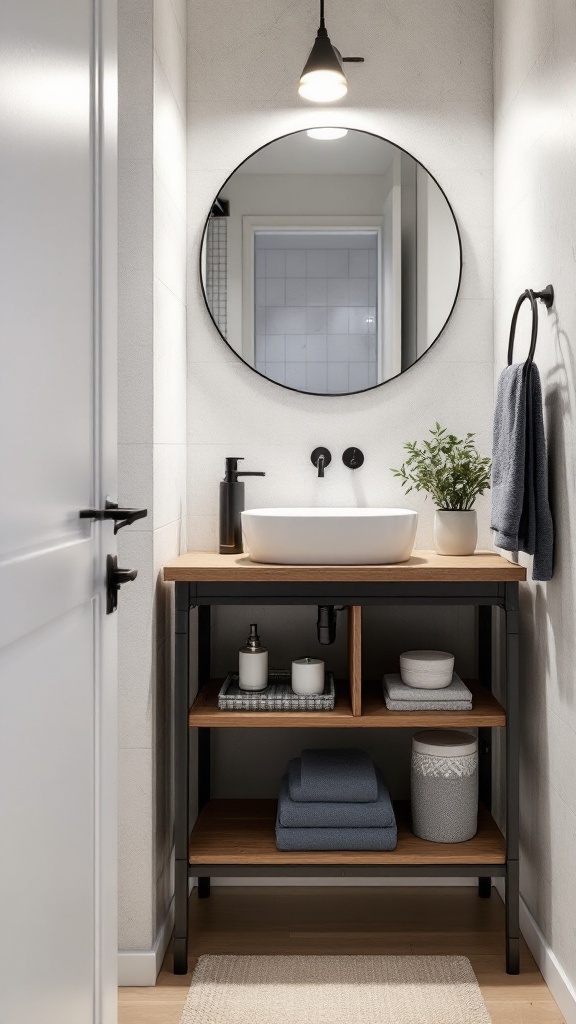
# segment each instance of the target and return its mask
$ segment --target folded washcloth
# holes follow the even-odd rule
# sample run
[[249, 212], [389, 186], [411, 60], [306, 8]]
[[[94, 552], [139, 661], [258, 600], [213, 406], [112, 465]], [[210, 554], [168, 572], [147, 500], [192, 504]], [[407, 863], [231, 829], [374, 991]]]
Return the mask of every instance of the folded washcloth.
[[463, 711], [472, 710], [473, 705], [471, 701], [401, 701], [393, 700], [386, 696], [385, 699], [386, 708], [391, 711], [399, 711], [403, 712], [418, 711]]
[[376, 801], [378, 797], [378, 786], [374, 764], [368, 754], [358, 749], [339, 749], [325, 750], [310, 749], [302, 751], [302, 757], [292, 764], [288, 774], [291, 800], [307, 802], [363, 802]]
[[278, 821], [282, 827], [299, 828], [373, 828], [390, 827], [395, 825], [395, 816], [386, 784], [382, 774], [376, 768], [378, 787], [378, 800], [369, 802], [297, 802], [290, 798], [289, 784], [287, 774], [282, 780], [278, 808]]
[[390, 674], [386, 673], [383, 678], [384, 694], [394, 701], [406, 701], [412, 703], [428, 703], [432, 702], [445, 703], [462, 702], [469, 703], [472, 699], [472, 694], [458, 675], [454, 672], [452, 682], [445, 688], [416, 688], [408, 685], [403, 682], [399, 673]]
[[277, 818], [276, 827], [276, 845], [279, 850], [290, 851], [385, 851], [394, 850], [397, 844], [397, 831], [396, 826], [385, 828], [287, 828], [282, 826]]
[[513, 364], [502, 371], [498, 383], [493, 432], [491, 529], [495, 531], [495, 545], [505, 550], [534, 554], [532, 580], [545, 581], [551, 579], [553, 567], [553, 524], [549, 504], [547, 458], [543, 418], [540, 375], [537, 366], [533, 363], [526, 368], [524, 364]]

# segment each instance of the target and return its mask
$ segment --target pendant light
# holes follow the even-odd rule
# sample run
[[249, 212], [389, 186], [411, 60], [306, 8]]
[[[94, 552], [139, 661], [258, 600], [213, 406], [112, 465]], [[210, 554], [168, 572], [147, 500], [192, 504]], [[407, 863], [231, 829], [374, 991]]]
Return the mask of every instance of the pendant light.
[[320, 23], [314, 44], [300, 78], [298, 92], [303, 98], [313, 102], [322, 103], [334, 102], [346, 95], [348, 89], [347, 82], [342, 66], [343, 62], [363, 62], [364, 58], [342, 58], [338, 50], [332, 45], [325, 26], [324, 11], [324, 0], [320, 0]]

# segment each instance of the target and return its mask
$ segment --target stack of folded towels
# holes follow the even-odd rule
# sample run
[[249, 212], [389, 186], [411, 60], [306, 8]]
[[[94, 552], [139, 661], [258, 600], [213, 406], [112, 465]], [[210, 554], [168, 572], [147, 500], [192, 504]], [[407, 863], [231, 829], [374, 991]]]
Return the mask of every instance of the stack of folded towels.
[[423, 711], [427, 710], [456, 711], [472, 710], [472, 694], [458, 675], [454, 673], [451, 683], [447, 687], [433, 689], [429, 688], [418, 688], [405, 684], [399, 674], [385, 674], [383, 682], [386, 707], [393, 711]]
[[313, 750], [303, 750], [301, 757], [291, 760], [281, 785], [276, 824], [276, 844], [279, 850], [290, 851], [379, 851], [394, 850], [397, 842], [397, 829], [391, 801], [384, 778], [367, 754], [357, 749]]

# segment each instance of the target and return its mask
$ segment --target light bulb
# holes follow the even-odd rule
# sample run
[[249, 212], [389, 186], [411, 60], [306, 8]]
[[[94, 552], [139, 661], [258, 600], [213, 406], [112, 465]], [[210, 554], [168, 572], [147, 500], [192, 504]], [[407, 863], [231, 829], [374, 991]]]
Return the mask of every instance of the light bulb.
[[333, 102], [343, 97], [347, 92], [347, 82], [343, 73], [335, 70], [312, 70], [301, 77], [298, 90], [300, 95], [309, 101], [321, 103]]
[[342, 138], [348, 134], [348, 130], [343, 128], [333, 127], [321, 127], [307, 130], [308, 137], [319, 140], [334, 140]]

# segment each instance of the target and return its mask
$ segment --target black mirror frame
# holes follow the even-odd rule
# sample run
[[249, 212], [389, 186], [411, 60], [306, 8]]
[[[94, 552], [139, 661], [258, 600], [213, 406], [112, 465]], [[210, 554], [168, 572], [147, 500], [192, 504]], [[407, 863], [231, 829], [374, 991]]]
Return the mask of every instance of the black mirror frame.
[[[210, 212], [206, 219], [201, 237], [198, 264], [199, 276], [203, 299], [213, 324], [221, 338], [238, 359], [253, 372], [271, 384], [293, 393], [329, 399], [368, 393], [386, 385], [409, 371], [427, 355], [443, 334], [451, 318], [459, 296], [462, 281], [463, 267], [463, 250], [460, 229], [452, 206], [444, 190], [438, 181], [425, 165], [404, 148], [391, 140], [367, 130], [348, 126], [345, 130], [361, 132], [386, 142], [411, 158], [425, 171], [434, 182], [446, 201], [455, 225], [459, 249], [459, 277], [453, 303], [442, 327], [435, 339], [419, 357], [404, 370], [377, 384], [360, 390], [340, 393], [310, 392], [297, 389], [273, 380], [262, 373], [244, 359], [230, 344], [220, 329], [212, 313], [206, 292], [202, 271], [202, 257], [209, 223], [214, 205], [230, 180], [243, 164], [273, 143], [316, 127], [325, 127], [321, 126], [310, 126], [276, 137], [259, 147], [238, 164], [221, 185], [210, 207]], [[346, 127], [340, 125], [336, 126], [329, 127]]]

